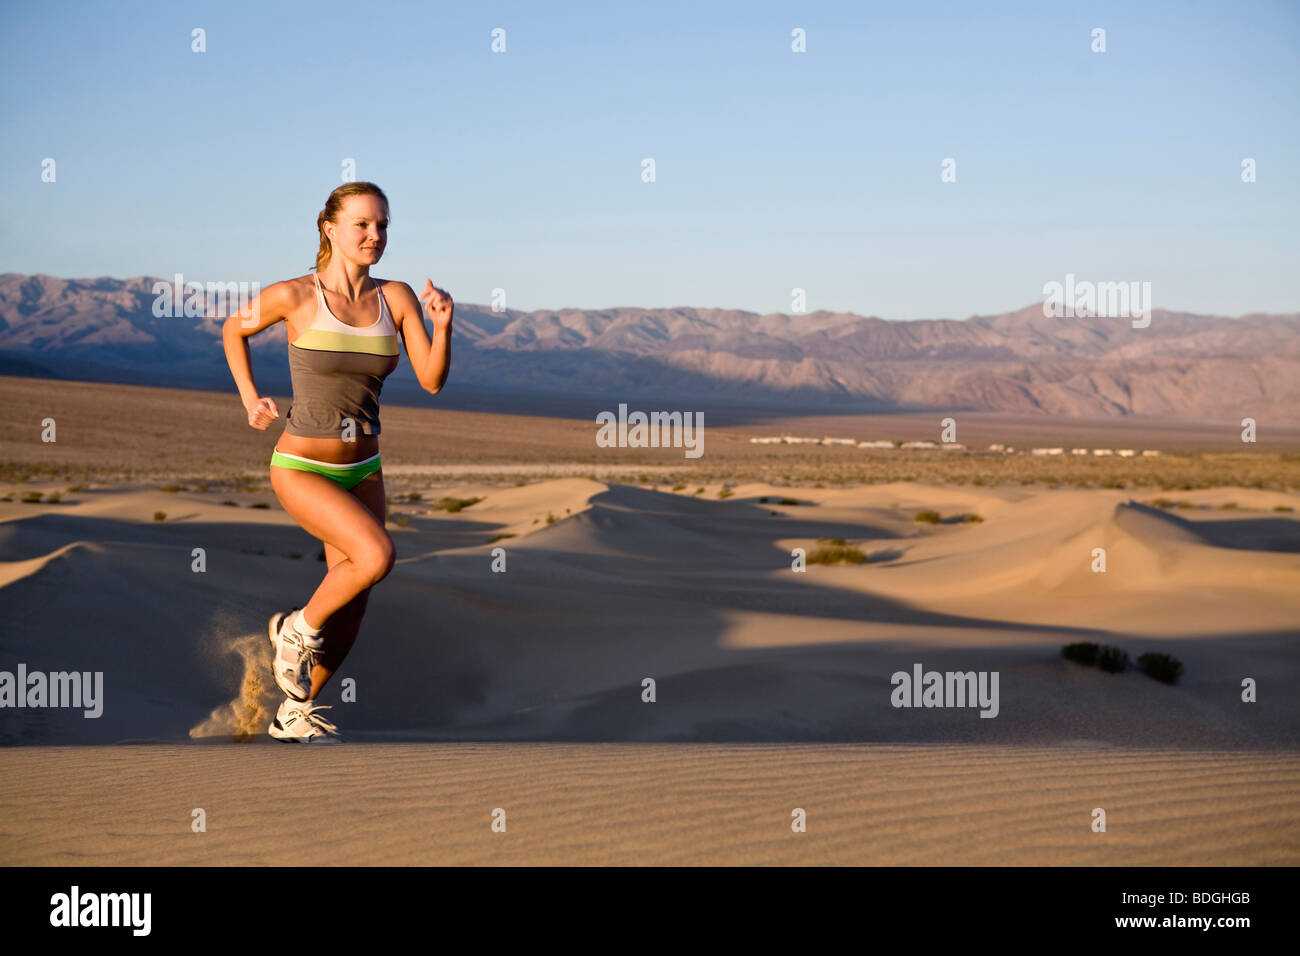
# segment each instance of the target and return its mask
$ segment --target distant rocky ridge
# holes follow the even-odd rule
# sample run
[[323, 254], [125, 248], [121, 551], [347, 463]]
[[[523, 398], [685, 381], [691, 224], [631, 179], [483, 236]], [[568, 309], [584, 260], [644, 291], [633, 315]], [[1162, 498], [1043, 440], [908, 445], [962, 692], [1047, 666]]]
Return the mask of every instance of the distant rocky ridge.
[[[608, 395], [611, 402], [646, 396], [866, 411], [909, 409], [973, 410], [1092, 418], [1132, 414], [1234, 422], [1246, 416], [1277, 422], [1300, 420], [1300, 314], [1221, 317], [1153, 310], [1149, 327], [1135, 330], [1126, 318], [1045, 318], [1040, 302], [1000, 315], [954, 319], [890, 321], [848, 313], [758, 314], [737, 310], [696, 308], [504, 311], [458, 302], [454, 326], [452, 390], [457, 387], [541, 395]], [[0, 373], [209, 388], [233, 387], [220, 339], [221, 318], [154, 316], [155, 284], [171, 279], [76, 279], [0, 274]], [[288, 390], [285, 327], [276, 326], [250, 340], [259, 387]], [[386, 386], [386, 394], [417, 387], [405, 361]]]

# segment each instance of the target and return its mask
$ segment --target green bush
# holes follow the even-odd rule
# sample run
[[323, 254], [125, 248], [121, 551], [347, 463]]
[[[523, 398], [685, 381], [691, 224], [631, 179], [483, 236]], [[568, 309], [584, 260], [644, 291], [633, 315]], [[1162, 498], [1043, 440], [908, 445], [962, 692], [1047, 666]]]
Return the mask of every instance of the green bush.
[[839, 545], [819, 547], [808, 553], [806, 560], [807, 564], [825, 564], [848, 563], [861, 564], [867, 561], [866, 555], [858, 548]]
[[1122, 671], [1127, 667], [1128, 661], [1127, 651], [1109, 646], [1102, 646], [1098, 652], [1097, 661], [1097, 667], [1109, 673], [1117, 673]]
[[456, 513], [475, 504], [485, 499], [481, 497], [476, 497], [461, 499], [450, 497], [442, 497], [434, 507], [437, 510], [444, 510], [450, 513]]
[[1138, 667], [1147, 675], [1157, 680], [1171, 685], [1175, 683], [1184, 670], [1184, 665], [1177, 659], [1169, 655], [1161, 653], [1144, 653], [1137, 660]]
[[1062, 647], [1062, 656], [1068, 660], [1088, 666], [1092, 666], [1096, 664], [1099, 647], [1096, 643], [1088, 642], [1077, 642]]

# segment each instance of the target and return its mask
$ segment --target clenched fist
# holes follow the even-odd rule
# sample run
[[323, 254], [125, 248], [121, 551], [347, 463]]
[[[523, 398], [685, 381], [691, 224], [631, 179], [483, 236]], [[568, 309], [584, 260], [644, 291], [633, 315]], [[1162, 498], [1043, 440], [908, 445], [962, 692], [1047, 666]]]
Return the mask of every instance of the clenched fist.
[[266, 430], [274, 420], [278, 418], [278, 410], [274, 400], [269, 397], [260, 397], [246, 405], [249, 425], [259, 430]]
[[431, 279], [426, 278], [426, 287], [419, 297], [433, 323], [434, 330], [439, 331], [449, 326], [452, 320], [454, 304], [450, 295], [432, 284]]

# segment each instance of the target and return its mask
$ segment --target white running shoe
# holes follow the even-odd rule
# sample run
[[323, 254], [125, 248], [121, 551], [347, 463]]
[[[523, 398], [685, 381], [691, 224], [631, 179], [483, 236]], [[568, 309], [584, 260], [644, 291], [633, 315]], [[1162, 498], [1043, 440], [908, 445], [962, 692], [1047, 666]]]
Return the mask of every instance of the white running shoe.
[[285, 695], [295, 701], [304, 701], [309, 698], [311, 689], [311, 672], [316, 660], [316, 653], [323, 648], [324, 641], [319, 635], [314, 638], [304, 638], [289, 624], [294, 615], [301, 611], [295, 607], [291, 612], [278, 612], [269, 619], [268, 636], [274, 651], [272, 669], [276, 683]]
[[321, 743], [337, 743], [341, 741], [337, 727], [320, 715], [319, 710], [331, 709], [329, 705], [319, 706], [310, 701], [302, 702], [286, 699], [280, 706], [276, 716], [268, 731], [271, 736], [286, 742]]

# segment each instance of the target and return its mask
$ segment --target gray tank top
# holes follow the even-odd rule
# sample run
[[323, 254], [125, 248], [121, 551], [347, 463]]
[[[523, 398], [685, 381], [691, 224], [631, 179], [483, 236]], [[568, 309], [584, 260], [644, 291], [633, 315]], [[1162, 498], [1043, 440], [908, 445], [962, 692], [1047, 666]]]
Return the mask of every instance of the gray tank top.
[[341, 322], [329, 310], [317, 277], [313, 272], [317, 303], [316, 314], [309, 328], [289, 345], [289, 361], [293, 391], [293, 400], [286, 419], [286, 433], [303, 437], [342, 438], [347, 418], [355, 422], [355, 434], [380, 435], [379, 402], [383, 381], [398, 365], [398, 348], [396, 328], [381, 291], [377, 288], [380, 315], [374, 325], [354, 327]]

